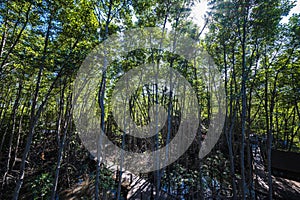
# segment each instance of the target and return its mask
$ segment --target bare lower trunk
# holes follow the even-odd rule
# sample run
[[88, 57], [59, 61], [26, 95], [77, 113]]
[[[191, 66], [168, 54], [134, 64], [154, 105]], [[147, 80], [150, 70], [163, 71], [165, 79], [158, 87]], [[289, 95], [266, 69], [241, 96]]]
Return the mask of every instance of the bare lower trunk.
[[3, 178], [3, 182], [2, 186], [4, 186], [6, 182], [6, 177], [10, 169], [11, 156], [12, 150], [13, 141], [15, 132], [16, 124], [16, 120], [17, 110], [19, 106], [19, 101], [21, 96], [22, 88], [22, 83], [20, 83], [19, 86], [16, 99], [15, 100], [14, 104], [11, 118], [12, 122], [12, 131], [10, 135], [9, 143], [8, 156], [6, 166], [5, 172]]
[[23, 154], [22, 159], [20, 170], [20, 174], [19, 179], [16, 186], [14, 191], [13, 200], [18, 200], [19, 195], [21, 187], [22, 187], [24, 179], [25, 173], [25, 167], [26, 161], [30, 148], [32, 140], [34, 134], [34, 130], [35, 126], [36, 118], [33, 118], [31, 123], [30, 126], [29, 133], [27, 139], [26, 146]]
[[25, 107], [24, 105], [21, 112], [21, 116], [19, 121], [18, 132], [16, 143], [15, 148], [14, 157], [13, 161], [12, 168], [13, 169], [15, 165], [18, 152], [19, 145], [20, 143], [20, 139], [22, 131], [22, 124], [23, 116], [25, 115], [23, 115]]
[[[58, 141], [62, 141], [61, 142], [59, 146], [58, 159], [55, 174], [52, 191], [51, 200], [55, 200], [56, 199], [56, 195], [58, 182], [59, 176], [62, 160], [63, 152], [65, 145], [65, 141], [68, 129], [68, 126], [70, 122], [71, 116], [71, 107], [70, 109], [71, 94], [69, 94], [68, 101], [66, 107], [64, 124], [63, 129], [63, 136], [61, 140]], [[62, 93], [62, 97], [61, 103], [63, 107], [64, 98], [65, 84]], [[61, 128], [59, 123], [58, 127], [58, 131], [61, 132]], [[59, 134], [58, 137], [60, 137]], [[61, 120], [60, 118], [59, 120]]]
[[[1, 161], [3, 154], [2, 156], [2, 151], [6, 137], [7, 132], [8, 128], [8, 125], [7, 125], [2, 136], [0, 147], [0, 159]], [[2, 118], [0, 122], [0, 127], [2, 127], [2, 125], [3, 125], [5, 121], [5, 117], [9, 107], [9, 104], [7, 103], [9, 102], [5, 103], [5, 105], [8, 105], [7, 107], [4, 107], [4, 112]]]

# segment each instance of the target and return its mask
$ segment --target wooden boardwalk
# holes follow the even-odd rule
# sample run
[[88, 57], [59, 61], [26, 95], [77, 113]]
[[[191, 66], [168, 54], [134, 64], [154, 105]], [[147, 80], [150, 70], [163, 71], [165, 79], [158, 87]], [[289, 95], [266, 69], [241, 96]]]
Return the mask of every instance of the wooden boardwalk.
[[[122, 186], [127, 188], [128, 189], [128, 193], [127, 194], [126, 199], [131, 200], [152, 200], [156, 199], [161, 200], [174, 200], [178, 199], [178, 198], [165, 192], [165, 191], [160, 190], [158, 195], [158, 199], [156, 196], [156, 190], [154, 185], [147, 180], [128, 171], [122, 171], [122, 176], [121, 180]], [[117, 179], [119, 171], [118, 166], [113, 166], [107, 167], [114, 172], [114, 178]]]
[[[158, 192], [158, 198], [156, 195], [156, 190], [154, 185], [149, 181], [143, 178], [128, 171], [122, 171], [121, 186], [121, 200], [127, 199], [125, 200], [175, 200], [180, 199], [162, 190]], [[82, 182], [68, 189], [61, 192], [59, 196], [63, 199], [67, 199], [71, 200], [80, 199], [87, 197], [87, 196], [93, 198], [95, 193], [95, 185], [94, 181], [90, 180], [90, 177], [86, 174], [85, 174]], [[115, 165], [107, 166], [107, 168], [114, 173], [112, 177], [117, 183], [119, 179], [118, 176], [120, 171], [119, 170], [119, 166]], [[114, 199], [116, 199], [116, 191], [114, 191]], [[106, 199], [111, 200], [111, 198]]]
[[[268, 176], [261, 150], [261, 146], [258, 141], [251, 142], [254, 169], [253, 173], [255, 182], [256, 199], [267, 199], [268, 192], [269, 188], [268, 183]], [[279, 177], [272, 175], [273, 198], [278, 199], [282, 199], [299, 200], [300, 188], [300, 182], [295, 181], [288, 179]], [[285, 158], [284, 155], [280, 155], [279, 158], [274, 158], [271, 160], [273, 161], [272, 166], [276, 168], [282, 167], [280, 168], [286, 167], [287, 163], [291, 161], [294, 161], [295, 166], [299, 163], [294, 160], [296, 157], [289, 158]], [[278, 163], [274, 162], [274, 160], [277, 161], [276, 159], [278, 159]], [[274, 153], [274, 150], [271, 152]], [[286, 160], [289, 159], [289, 161]]]

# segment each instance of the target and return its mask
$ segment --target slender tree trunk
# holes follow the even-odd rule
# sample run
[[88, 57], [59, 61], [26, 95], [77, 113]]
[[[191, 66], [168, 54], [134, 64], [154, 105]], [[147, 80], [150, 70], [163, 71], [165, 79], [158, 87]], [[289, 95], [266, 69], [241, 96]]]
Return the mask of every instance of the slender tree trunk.
[[[73, 95], [69, 94], [67, 101], [67, 103], [65, 113], [65, 117], [63, 131], [63, 135], [59, 148], [58, 159], [56, 168], [54, 181], [52, 191], [51, 200], [55, 200], [56, 198], [57, 187], [59, 176], [62, 160], [63, 152], [65, 145], [65, 141], [68, 130], [68, 127], [70, 123], [71, 119], [71, 96]], [[62, 93], [62, 98], [61, 102], [63, 105], [65, 89], [67, 83], [65, 83]]]
[[[102, 134], [103, 132], [104, 135], [105, 131], [105, 101], [104, 103], [106, 84], [106, 75], [107, 65], [106, 51], [105, 54], [103, 66], [104, 70], [103, 71], [101, 83], [100, 88], [98, 95], [99, 107], [100, 105], [101, 113], [101, 120], [100, 124], [102, 132], [98, 139], [97, 160], [96, 178], [95, 185], [95, 200], [99, 200], [99, 193], [100, 173], [100, 165], [101, 163], [100, 158], [100, 154], [102, 150], [101, 148], [102, 146]], [[110, 1], [105, 27], [105, 32], [104, 39], [107, 39], [108, 35], [108, 30], [111, 18], [112, 6], [113, 1]], [[119, 199], [121, 191], [121, 190], [120, 186], [118, 186], [118, 199]], [[122, 170], [123, 169], [119, 170], [122, 171]]]
[[[29, 17], [31, 9], [31, 4], [30, 4], [27, 9], [25, 16], [26, 18], [24, 23], [15, 40], [9, 49], [7, 53], [3, 59], [1, 63], [0, 69], [0, 73], [1, 75], [4, 66], [10, 55], [13, 51], [15, 47], [18, 43], [28, 23], [29, 19]], [[16, 22], [16, 24], [18, 23], [20, 22]]]
[[268, 95], [269, 91], [268, 86], [269, 82], [268, 79], [268, 70], [266, 54], [266, 46], [265, 48], [265, 85], [265, 89], [264, 93], [265, 99], [264, 98], [265, 104], [265, 112], [266, 124], [267, 142], [267, 158], [268, 168], [268, 186], [269, 184], [268, 198], [271, 200], [272, 198], [272, 185], [271, 166], [271, 148], [269, 148], [269, 142], [271, 142], [270, 138], [269, 137], [271, 132], [270, 129], [270, 123], [269, 118], [270, 120], [269, 111], [269, 103], [268, 105], [269, 100]]
[[[232, 181], [233, 194], [233, 198], [234, 200], [237, 198], [236, 195], [236, 185], [235, 180], [236, 182], [235, 175], [234, 159], [232, 142], [233, 125], [235, 120], [236, 112], [233, 115], [233, 91], [232, 80], [230, 83], [230, 96], [229, 113], [232, 117], [231, 124], [230, 128], [229, 126], [230, 124], [228, 118], [229, 118], [227, 106], [228, 104], [227, 96], [228, 98], [228, 87], [227, 68], [226, 49], [225, 43], [223, 46], [224, 48], [223, 56], [225, 69], [225, 88], [226, 104], [225, 102], [226, 107], [225, 122], [224, 128], [225, 134], [227, 141], [229, 153], [230, 165], [230, 170]], [[234, 67], [233, 70], [233, 76], [235, 76], [234, 73]], [[233, 57], [233, 65], [234, 63], [234, 55]]]
[[13, 163], [11, 168], [13, 169], [15, 165], [17, 156], [18, 155], [18, 151], [20, 140], [21, 135], [22, 131], [22, 123], [24, 114], [24, 110], [26, 106], [24, 104], [21, 112], [21, 115], [19, 121], [18, 129], [18, 133], [15, 147], [13, 148], [15, 149]]
[[10, 135], [9, 144], [8, 155], [5, 172], [3, 178], [3, 182], [2, 187], [4, 186], [6, 182], [6, 178], [7, 174], [8, 173], [10, 169], [11, 157], [13, 141], [15, 132], [16, 124], [16, 118], [17, 112], [19, 105], [19, 101], [21, 97], [22, 89], [22, 82], [20, 82], [18, 88], [17, 95], [14, 103], [11, 117], [12, 123], [12, 131]]
[[[3, 131], [2, 137], [0, 147], [0, 160], [1, 160], [3, 155], [2, 154], [3, 151], [2, 151], [6, 137], [7, 132], [8, 128], [8, 124], [6, 124], [6, 126], [4, 130], [4, 131], [2, 130], [1, 129], [2, 128], [4, 127], [5, 121], [7, 119], [6, 116], [8, 111], [10, 107], [10, 103], [12, 99], [12, 96], [11, 96], [8, 98], [9, 100], [5, 102], [1, 111], [1, 114], [4, 114], [2, 115], [0, 115], [1, 118], [0, 125], [0, 130], [2, 131]], [[10, 89], [9, 88], [8, 93], [10, 93]], [[4, 113], [3, 111], [4, 109]]]
[[247, 12], [247, 8], [243, 8], [245, 11], [243, 18], [243, 22], [241, 39], [242, 53], [242, 79], [241, 88], [242, 103], [241, 124], [241, 143], [240, 156], [240, 160], [242, 184], [242, 200], [246, 199], [247, 185], [246, 186], [245, 175], [245, 158], [244, 154], [245, 146], [246, 123], [247, 102], [246, 89], [247, 74], [246, 57], [246, 32], [247, 30], [246, 25], [247, 15], [246, 17]]
[[[7, 18], [5, 18], [4, 25], [4, 30], [2, 34], [2, 37], [0, 47], [0, 58], [2, 58], [5, 45], [6, 45], [7, 35]], [[8, 12], [7, 12], [6, 11], [6, 15], [8, 15]], [[7, 10], [8, 11], [8, 8]]]
[[19, 195], [20, 190], [22, 186], [25, 174], [25, 167], [26, 161], [30, 148], [35, 130], [35, 126], [43, 109], [44, 104], [41, 105], [38, 109], [37, 113], [35, 112], [39, 94], [41, 80], [45, 62], [48, 45], [50, 34], [52, 20], [52, 16], [50, 16], [48, 24], [47, 32], [46, 34], [44, 46], [43, 55], [42, 61], [40, 65], [35, 88], [34, 95], [33, 99], [32, 100], [31, 113], [29, 129], [29, 133], [27, 139], [25, 148], [22, 159], [20, 170], [19, 180], [18, 181], [14, 191], [13, 200], [17, 200]]
[[[0, 146], [0, 159], [1, 161], [3, 154], [2, 156], [2, 151], [6, 137], [8, 128], [8, 124], [7, 123], [3, 133]], [[5, 118], [4, 116], [6, 115], [8, 109], [7, 108], [4, 112], [4, 115], [2, 119], [1, 120], [0, 125], [1, 125], [0, 127], [2, 127], [3, 122], [4, 124]]]

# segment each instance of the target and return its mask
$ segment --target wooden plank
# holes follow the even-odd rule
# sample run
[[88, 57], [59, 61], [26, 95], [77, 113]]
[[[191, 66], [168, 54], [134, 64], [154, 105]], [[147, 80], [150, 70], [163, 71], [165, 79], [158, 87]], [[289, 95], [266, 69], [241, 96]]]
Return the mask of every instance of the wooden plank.
[[288, 152], [277, 150], [272, 150], [272, 168], [282, 170], [289, 172], [296, 173], [300, 175], [300, 154], [298, 153], [292, 152]]
[[[128, 171], [122, 171], [122, 177], [121, 179], [122, 187], [126, 187], [128, 188], [127, 199], [136, 200], [150, 200], [152, 196], [156, 194], [156, 190], [154, 185], [147, 180], [144, 179]], [[173, 199], [173, 200], [177, 199], [176, 197], [165, 192], [161, 190], [160, 192], [159, 190], [159, 199], [164, 200]], [[117, 177], [118, 177], [117, 173], [119, 173], [119, 166], [113, 165], [108, 167], [108, 168], [114, 172], [114, 178], [117, 182]]]

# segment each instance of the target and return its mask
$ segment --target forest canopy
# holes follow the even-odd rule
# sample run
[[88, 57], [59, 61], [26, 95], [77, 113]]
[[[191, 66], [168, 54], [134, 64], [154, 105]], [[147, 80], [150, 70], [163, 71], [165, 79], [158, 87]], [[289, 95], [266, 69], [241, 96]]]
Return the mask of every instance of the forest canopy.
[[[203, 0], [37, 0], [5, 0], [0, 2], [0, 181], [0, 199], [128, 199], [144, 198], [183, 199], [300, 199], [300, 183], [294, 187], [287, 180], [299, 181], [300, 169], [295, 166], [300, 157], [300, 13], [289, 13], [299, 2], [287, 0], [207, 0], [208, 7], [201, 26], [191, 17], [191, 12]], [[180, 130], [183, 134], [181, 142], [195, 130], [195, 137], [184, 146], [173, 147], [185, 150], [174, 162], [146, 173], [127, 175], [142, 179], [148, 186], [136, 188], [123, 172], [121, 164], [115, 170], [102, 163], [98, 154], [92, 154], [82, 140], [74, 115], [74, 99], [79, 98], [74, 91], [79, 71], [94, 50], [102, 46], [104, 50], [100, 52], [103, 63], [99, 63], [102, 70], [93, 94], [97, 117], [97, 126], [113, 144], [127, 151], [144, 154], [169, 146]], [[194, 98], [184, 86], [160, 87], [164, 82], [158, 83], [154, 74], [151, 83], [140, 85], [123, 104], [112, 102], [117, 83], [131, 70], [150, 63], [154, 71], [166, 65], [184, 78], [195, 94], [196, 104], [190, 100]], [[128, 108], [130, 122], [139, 126], [159, 127], [158, 120], [150, 119], [157, 116], [149, 111], [159, 105], [166, 111], [159, 131], [150, 137], [142, 138], [127, 135], [115, 115], [125, 117], [121, 112]], [[136, 30], [151, 30], [155, 30], [142, 39], [128, 38], [135, 42], [145, 44], [155, 37], [159, 38], [156, 48], [143, 47], [130, 51], [125, 55], [118, 54], [125, 46], [106, 46], [109, 39], [117, 35], [119, 40], [125, 39], [124, 33], [132, 33]], [[213, 91], [216, 82], [224, 94], [223, 121], [219, 121], [217, 142], [205, 157], [198, 156], [202, 146], [208, 143], [215, 113], [220, 111], [220, 93]], [[195, 129], [188, 127], [180, 129], [185, 118], [184, 111], [195, 114], [199, 120]], [[171, 52], [172, 49], [190, 51], [196, 49], [189, 59], [177, 53]], [[192, 48], [186, 48], [188, 42], [179, 38], [188, 38], [193, 41]], [[96, 147], [99, 147], [99, 138], [90, 136]], [[176, 77], [165, 75], [165, 79], [171, 83]], [[213, 65], [220, 77], [216, 76], [208, 66]], [[85, 85], [84, 76], [79, 83]], [[277, 164], [278, 158], [285, 165]], [[288, 16], [287, 23], [281, 21]], [[139, 82], [131, 79], [133, 85]], [[173, 36], [168, 38], [165, 34]]]

